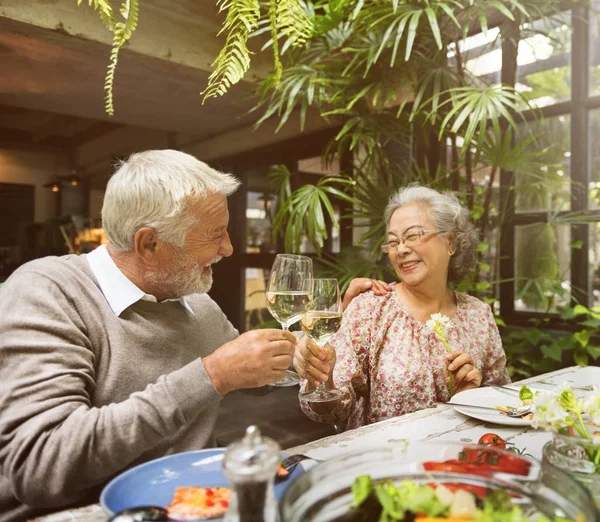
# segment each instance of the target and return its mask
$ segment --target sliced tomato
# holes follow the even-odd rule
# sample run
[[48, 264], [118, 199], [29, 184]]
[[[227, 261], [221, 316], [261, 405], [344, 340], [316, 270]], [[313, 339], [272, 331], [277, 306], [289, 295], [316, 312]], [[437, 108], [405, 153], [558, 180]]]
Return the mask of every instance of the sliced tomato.
[[498, 456], [496, 452], [483, 449], [466, 449], [459, 453], [459, 459], [465, 462], [473, 464], [485, 464], [489, 463], [495, 459], [493, 458]]
[[515, 455], [504, 454], [499, 456], [499, 460], [497, 466], [498, 470], [506, 473], [510, 473], [524, 476], [528, 475], [532, 464], [528, 461]]

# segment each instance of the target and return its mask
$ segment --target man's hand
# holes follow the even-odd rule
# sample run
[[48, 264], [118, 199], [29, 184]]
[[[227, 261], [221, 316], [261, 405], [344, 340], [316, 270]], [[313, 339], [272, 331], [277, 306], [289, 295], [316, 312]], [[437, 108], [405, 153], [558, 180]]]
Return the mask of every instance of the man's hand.
[[368, 278], [356, 278], [351, 281], [343, 299], [343, 309], [345, 310], [352, 300], [360, 294], [365, 292], [371, 290], [378, 296], [384, 295], [388, 292], [392, 291], [393, 285], [381, 281]]
[[336, 359], [335, 351], [331, 345], [327, 344], [323, 347], [321, 347], [305, 335], [297, 345], [294, 357], [294, 366], [300, 377], [308, 380], [311, 385], [316, 386], [321, 382], [326, 382], [332, 374]]
[[469, 353], [461, 351], [457, 351], [446, 355], [449, 362], [448, 368], [454, 375], [454, 394], [470, 389], [480, 387], [482, 382], [482, 373], [475, 365], [473, 359]]
[[208, 375], [216, 389], [222, 396], [237, 389], [258, 387], [275, 382], [283, 378], [293, 358], [297, 340], [292, 332], [274, 329], [262, 329], [244, 333], [236, 339], [225, 344], [203, 359], [204, 365]]

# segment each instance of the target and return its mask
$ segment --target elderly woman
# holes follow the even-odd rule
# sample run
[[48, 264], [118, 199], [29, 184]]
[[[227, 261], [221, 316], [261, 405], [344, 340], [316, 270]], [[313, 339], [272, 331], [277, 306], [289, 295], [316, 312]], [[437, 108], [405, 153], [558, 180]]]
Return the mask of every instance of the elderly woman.
[[[481, 386], [509, 382], [501, 339], [490, 307], [475, 297], [453, 291], [448, 284], [459, 282], [475, 264], [478, 237], [469, 219], [469, 213], [452, 193], [441, 193], [426, 187], [413, 185], [402, 189], [391, 198], [386, 210], [388, 240], [383, 246], [400, 281], [391, 292], [374, 291], [361, 294], [352, 300], [345, 312], [341, 328], [327, 346], [321, 348], [311, 341], [304, 341], [295, 349], [294, 366], [305, 380], [300, 396], [303, 411], [312, 419], [351, 429], [432, 406], [435, 401], [445, 402], [450, 399], [448, 371], [453, 374], [454, 393]], [[342, 390], [342, 398], [325, 403], [308, 403], [302, 399], [302, 391], [310, 390], [324, 380], [328, 388]], [[433, 313], [447, 316], [446, 337], [451, 353], [447, 352], [442, 341], [425, 325]]]

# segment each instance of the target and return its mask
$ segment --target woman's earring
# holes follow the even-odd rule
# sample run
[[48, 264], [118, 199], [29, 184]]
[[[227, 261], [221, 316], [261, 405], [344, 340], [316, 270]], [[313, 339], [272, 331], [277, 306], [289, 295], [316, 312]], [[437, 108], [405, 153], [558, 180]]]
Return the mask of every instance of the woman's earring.
[[455, 253], [455, 249], [451, 248], [449, 248], [448, 252], [450, 256], [454, 255]]

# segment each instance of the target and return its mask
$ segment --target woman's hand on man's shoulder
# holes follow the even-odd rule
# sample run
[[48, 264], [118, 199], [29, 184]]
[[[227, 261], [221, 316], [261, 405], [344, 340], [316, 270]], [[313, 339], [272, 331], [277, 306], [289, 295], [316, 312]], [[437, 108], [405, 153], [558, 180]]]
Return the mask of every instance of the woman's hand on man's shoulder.
[[393, 290], [393, 283], [391, 284], [382, 281], [369, 278], [356, 278], [351, 281], [343, 299], [343, 309], [345, 310], [353, 299], [364, 292], [371, 291], [376, 295], [381, 296]]

